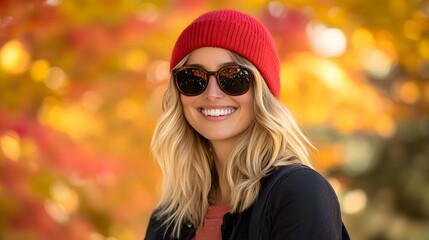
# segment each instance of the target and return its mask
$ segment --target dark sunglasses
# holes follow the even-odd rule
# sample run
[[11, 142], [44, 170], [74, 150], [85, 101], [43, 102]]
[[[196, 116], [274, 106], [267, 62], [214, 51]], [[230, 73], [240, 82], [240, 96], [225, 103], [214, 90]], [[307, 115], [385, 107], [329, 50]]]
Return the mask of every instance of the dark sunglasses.
[[235, 96], [245, 94], [249, 89], [251, 84], [254, 80], [254, 75], [252, 71], [244, 67], [237, 65], [227, 65], [216, 71], [208, 71], [201, 67], [195, 66], [183, 66], [173, 70], [173, 77], [179, 92], [187, 96], [195, 96], [204, 92], [207, 87], [210, 76], [214, 75], [221, 90], [229, 95]]

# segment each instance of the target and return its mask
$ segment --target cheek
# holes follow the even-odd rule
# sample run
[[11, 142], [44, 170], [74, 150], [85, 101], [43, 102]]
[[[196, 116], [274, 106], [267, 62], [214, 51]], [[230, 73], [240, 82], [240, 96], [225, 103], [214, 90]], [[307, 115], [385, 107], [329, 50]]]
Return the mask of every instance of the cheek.
[[180, 98], [183, 108], [186, 108], [186, 106], [190, 105], [191, 101], [190, 101], [189, 97], [183, 96], [185, 95], [180, 95]]
[[254, 101], [252, 89], [250, 89], [247, 93], [241, 96], [238, 97], [241, 98], [236, 100], [241, 104], [243, 108], [246, 108], [247, 113], [253, 115], [254, 111], [253, 107]]
[[192, 113], [193, 105], [194, 100], [193, 97], [188, 97], [183, 95], [182, 94], [180, 98], [181, 100], [182, 105], [184, 116], [185, 114], [185, 118], [189, 121]]
[[246, 106], [247, 117], [245, 118], [249, 119], [249, 122], [253, 122], [255, 117], [254, 109], [253, 105], [253, 101], [249, 101]]

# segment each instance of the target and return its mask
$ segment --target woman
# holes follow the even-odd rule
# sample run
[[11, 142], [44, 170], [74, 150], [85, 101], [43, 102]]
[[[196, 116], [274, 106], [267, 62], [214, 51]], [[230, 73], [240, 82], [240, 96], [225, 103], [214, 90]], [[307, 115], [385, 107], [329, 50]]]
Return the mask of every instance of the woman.
[[337, 239], [348, 234], [342, 228], [341, 213], [336, 195], [329, 183], [311, 167], [307, 147], [312, 146], [302, 133], [287, 109], [278, 99], [280, 87], [279, 62], [271, 35], [259, 21], [249, 15], [233, 10], [218, 10], [204, 14], [191, 23], [180, 35], [174, 47], [171, 61], [172, 77], [163, 99], [163, 112], [156, 127], [152, 142], [152, 151], [160, 166], [164, 176], [161, 198], [149, 222], [146, 239]]

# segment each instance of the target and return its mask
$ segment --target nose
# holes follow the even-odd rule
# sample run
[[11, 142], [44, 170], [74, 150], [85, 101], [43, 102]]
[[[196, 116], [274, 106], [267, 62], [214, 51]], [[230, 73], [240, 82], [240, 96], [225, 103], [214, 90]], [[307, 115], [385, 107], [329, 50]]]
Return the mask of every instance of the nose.
[[223, 92], [218, 85], [216, 77], [213, 75], [211, 75], [209, 79], [207, 87], [203, 93], [205, 98], [206, 98], [212, 101], [223, 97]]

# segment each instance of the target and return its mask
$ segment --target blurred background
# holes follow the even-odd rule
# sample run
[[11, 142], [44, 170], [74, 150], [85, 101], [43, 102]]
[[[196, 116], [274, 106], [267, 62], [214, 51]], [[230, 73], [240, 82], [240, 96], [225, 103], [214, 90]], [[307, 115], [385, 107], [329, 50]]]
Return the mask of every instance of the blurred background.
[[149, 145], [155, 123], [161, 111], [160, 100], [169, 77], [169, 58], [176, 38], [191, 21], [205, 11], [220, 8], [231, 8], [244, 11], [258, 18], [268, 27], [275, 39], [282, 65], [282, 84], [281, 99], [292, 111], [319, 151], [313, 153], [314, 165], [333, 185], [339, 197], [345, 222], [353, 239], [429, 239], [429, 0], [298, 0], [278, 1], [256, 0], [161, 0], [157, 1], [131, 0], [0, 0], [0, 239], [13, 240], [61, 239], [118, 240], [143, 239], [149, 216], [158, 198], [161, 175], [156, 163], [150, 154]]

